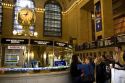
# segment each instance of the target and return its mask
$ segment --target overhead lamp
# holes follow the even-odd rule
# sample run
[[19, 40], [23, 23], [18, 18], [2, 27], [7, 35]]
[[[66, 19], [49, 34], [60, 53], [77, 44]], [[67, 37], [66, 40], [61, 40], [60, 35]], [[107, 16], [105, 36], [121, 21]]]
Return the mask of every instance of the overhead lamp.
[[38, 33], [37, 32], [32, 33], [35, 34], [33, 35], [37, 37], [38, 35]]
[[13, 31], [13, 35], [17, 35], [18, 32], [15, 30]]

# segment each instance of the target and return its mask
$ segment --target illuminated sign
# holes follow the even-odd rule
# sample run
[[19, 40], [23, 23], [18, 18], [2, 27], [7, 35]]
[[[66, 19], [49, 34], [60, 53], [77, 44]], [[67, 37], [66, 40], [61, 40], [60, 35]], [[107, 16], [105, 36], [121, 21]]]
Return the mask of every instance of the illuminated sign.
[[43, 40], [31, 40], [31, 44], [40, 45], [53, 45], [53, 41]]
[[54, 46], [66, 47], [67, 47], [67, 43], [59, 42], [55, 41], [54, 44]]
[[6, 54], [5, 59], [5, 63], [18, 63], [18, 58], [17, 54]]
[[23, 46], [8, 46], [8, 49], [23, 49]]
[[28, 39], [20, 39], [8, 38], [2, 38], [1, 41], [1, 43], [6, 44], [28, 44]]
[[66, 66], [66, 62], [64, 61], [55, 61], [54, 64], [54, 66]]
[[69, 44], [66, 46], [69, 48], [73, 48], [73, 46]]
[[8, 39], [5, 41], [11, 41], [11, 43], [15, 43], [19, 44], [20, 42], [24, 42], [24, 40], [12, 40]]
[[60, 46], [65, 46], [67, 44], [61, 43], [56, 43]]
[[39, 44], [47, 45], [49, 42], [45, 41], [33, 41]]

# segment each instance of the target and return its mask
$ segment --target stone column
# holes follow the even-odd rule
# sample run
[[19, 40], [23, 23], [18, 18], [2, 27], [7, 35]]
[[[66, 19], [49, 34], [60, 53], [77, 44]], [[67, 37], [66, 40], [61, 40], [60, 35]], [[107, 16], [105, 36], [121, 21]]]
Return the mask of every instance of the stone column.
[[[109, 37], [113, 35], [114, 34], [113, 21], [112, 8], [112, 0], [97, 0], [99, 1], [95, 0], [94, 3], [95, 1], [94, 5], [95, 3], [95, 7], [97, 3], [100, 2], [101, 12], [101, 18], [102, 26], [101, 24], [102, 29], [100, 31], [96, 31], [96, 32], [95, 36], [97, 40], [98, 36], [102, 36], [102, 38]], [[95, 29], [97, 29], [96, 22], [95, 24]], [[96, 10], [95, 11], [96, 13]], [[96, 19], [96, 16], [95, 17]]]

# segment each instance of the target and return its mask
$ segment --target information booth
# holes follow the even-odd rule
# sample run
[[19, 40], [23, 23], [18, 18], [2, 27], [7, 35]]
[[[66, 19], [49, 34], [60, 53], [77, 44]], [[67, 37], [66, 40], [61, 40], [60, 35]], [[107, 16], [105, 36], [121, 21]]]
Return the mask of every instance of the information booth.
[[[71, 62], [71, 57], [73, 53], [72, 46], [70, 44], [62, 42], [55, 41], [45, 40], [25, 39], [6, 38], [2, 38], [1, 42], [2, 44], [2, 67], [5, 68], [31, 68], [35, 66], [36, 67], [50, 67], [57, 66], [57, 61], [64, 61], [62, 62], [66, 64], [62, 66], [69, 66]], [[56, 62], [56, 66], [55, 64]]]
[[[2, 38], [1, 42], [2, 52], [2, 66], [0, 69], [0, 83], [12, 83], [10, 82], [17, 83], [17, 82], [24, 83], [41, 83], [41, 81], [47, 83], [49, 83], [50, 82], [45, 79], [52, 80], [54, 81], [51, 83], [59, 83], [57, 82], [64, 83], [70, 83], [69, 72], [67, 71], [70, 65], [71, 61], [71, 57], [73, 54], [72, 46], [70, 44], [63, 42], [54, 41], [46, 40], [25, 39], [7, 38]], [[58, 81], [57, 79], [58, 77]], [[16, 78], [18, 79], [15, 79]], [[61, 80], [63, 81], [60, 81]]]

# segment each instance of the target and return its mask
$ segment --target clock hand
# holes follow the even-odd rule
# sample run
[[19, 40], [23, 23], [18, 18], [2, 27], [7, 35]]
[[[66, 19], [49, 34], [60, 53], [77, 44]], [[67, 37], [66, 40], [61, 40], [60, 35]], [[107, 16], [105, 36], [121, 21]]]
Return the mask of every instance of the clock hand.
[[27, 16], [28, 14], [28, 12], [27, 12], [24, 14], [23, 15]]
[[28, 14], [28, 10], [26, 14], [27, 16]]

